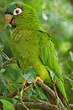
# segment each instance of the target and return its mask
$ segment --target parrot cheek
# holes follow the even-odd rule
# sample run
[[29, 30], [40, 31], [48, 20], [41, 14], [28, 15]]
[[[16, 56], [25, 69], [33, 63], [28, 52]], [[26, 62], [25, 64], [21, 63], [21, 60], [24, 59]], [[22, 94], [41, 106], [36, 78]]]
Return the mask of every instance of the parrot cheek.
[[15, 20], [13, 19], [11, 23], [13, 28], [17, 27], [16, 26]]

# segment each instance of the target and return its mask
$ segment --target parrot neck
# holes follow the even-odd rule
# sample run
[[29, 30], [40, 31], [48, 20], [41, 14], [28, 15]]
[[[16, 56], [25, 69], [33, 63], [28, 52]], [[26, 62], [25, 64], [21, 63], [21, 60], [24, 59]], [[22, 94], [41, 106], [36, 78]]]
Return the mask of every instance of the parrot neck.
[[14, 28], [12, 29], [15, 30], [40, 30], [40, 25], [36, 24], [32, 25], [30, 22], [30, 24], [20, 25], [22, 26], [17, 26]]
[[34, 23], [30, 21], [28, 22], [26, 22], [21, 25], [15, 27], [20, 29], [24, 30], [22, 29], [34, 30], [39, 30], [40, 28], [40, 27], [39, 23], [35, 22]]
[[39, 19], [38, 18], [36, 14], [32, 14], [32, 17], [30, 12], [30, 14], [26, 14], [25, 12], [25, 16], [21, 16], [18, 18], [19, 17], [15, 18], [14, 17], [16, 24], [16, 28], [19, 27], [20, 29], [24, 29], [22, 28], [27, 29], [39, 29], [40, 25]]

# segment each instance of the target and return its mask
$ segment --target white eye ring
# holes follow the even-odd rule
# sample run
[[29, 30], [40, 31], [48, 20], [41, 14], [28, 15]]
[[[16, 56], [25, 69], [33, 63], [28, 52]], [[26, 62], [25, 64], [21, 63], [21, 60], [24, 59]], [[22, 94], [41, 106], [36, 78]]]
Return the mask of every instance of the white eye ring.
[[17, 15], [21, 13], [22, 13], [22, 9], [21, 8], [17, 8], [13, 11], [13, 15]]

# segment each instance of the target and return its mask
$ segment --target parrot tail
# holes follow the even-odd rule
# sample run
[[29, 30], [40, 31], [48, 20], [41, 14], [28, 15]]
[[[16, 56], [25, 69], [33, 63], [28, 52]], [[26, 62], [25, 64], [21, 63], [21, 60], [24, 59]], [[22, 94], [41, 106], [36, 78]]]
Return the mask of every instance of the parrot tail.
[[[57, 87], [57, 92], [58, 96], [64, 105], [66, 110], [70, 110], [69, 104], [63, 97], [60, 92], [58, 88]], [[54, 100], [52, 96], [49, 95], [49, 99], [51, 103], [52, 104], [56, 105], [56, 101]]]
[[57, 89], [58, 97], [59, 97], [67, 110], [70, 110], [69, 104], [64, 98], [61, 94], [58, 88]]

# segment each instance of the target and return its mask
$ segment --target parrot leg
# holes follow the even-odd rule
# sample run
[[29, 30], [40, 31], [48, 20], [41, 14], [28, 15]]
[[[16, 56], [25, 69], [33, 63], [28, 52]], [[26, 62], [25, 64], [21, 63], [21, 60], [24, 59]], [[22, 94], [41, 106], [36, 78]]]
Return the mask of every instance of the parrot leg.
[[38, 81], [43, 82], [43, 81], [38, 75], [33, 83], [32, 81], [33, 85], [34, 84]]
[[24, 90], [25, 86], [27, 83], [27, 81], [25, 79], [22, 84], [22, 90]]

